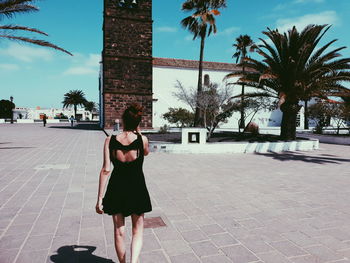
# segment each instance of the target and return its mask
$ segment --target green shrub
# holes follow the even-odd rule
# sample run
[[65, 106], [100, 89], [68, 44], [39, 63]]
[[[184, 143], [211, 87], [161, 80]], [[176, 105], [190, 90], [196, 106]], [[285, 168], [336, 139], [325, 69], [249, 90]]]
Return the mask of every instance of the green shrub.
[[169, 108], [169, 110], [167, 113], [163, 114], [163, 118], [169, 122], [170, 123], [174, 124], [178, 127], [188, 127], [192, 125], [194, 120], [194, 113], [182, 108]]
[[165, 126], [164, 124], [161, 128], [160, 126], [159, 133], [164, 134], [169, 132], [170, 127], [169, 126], [165, 124]]

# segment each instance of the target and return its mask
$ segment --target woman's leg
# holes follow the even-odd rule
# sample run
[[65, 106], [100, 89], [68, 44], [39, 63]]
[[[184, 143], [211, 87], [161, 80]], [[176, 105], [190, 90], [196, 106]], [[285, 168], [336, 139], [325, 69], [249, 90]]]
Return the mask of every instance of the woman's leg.
[[131, 214], [132, 224], [132, 234], [131, 253], [131, 263], [137, 263], [141, 251], [143, 240], [144, 217], [144, 214], [139, 215], [135, 214]]
[[116, 252], [120, 263], [126, 263], [126, 258], [125, 239], [125, 219], [123, 215], [121, 214], [115, 214], [117, 215], [113, 215], [114, 231], [115, 245]]

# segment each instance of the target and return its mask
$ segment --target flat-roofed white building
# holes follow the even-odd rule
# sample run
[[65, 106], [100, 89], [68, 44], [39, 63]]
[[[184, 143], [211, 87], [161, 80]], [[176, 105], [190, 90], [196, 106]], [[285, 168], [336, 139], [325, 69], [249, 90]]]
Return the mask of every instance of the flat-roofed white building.
[[[74, 117], [74, 112], [73, 108], [42, 108], [38, 106], [38, 107], [35, 108], [17, 107], [13, 110], [13, 119], [16, 120], [38, 120], [42, 119], [43, 115], [46, 114], [46, 115], [49, 120], [52, 119], [58, 119], [63, 115], [68, 118], [73, 115]], [[99, 116], [97, 112], [93, 112], [93, 114], [90, 112], [82, 108], [78, 108], [77, 113], [76, 119], [83, 120], [98, 120], [98, 116]]]
[[[177, 90], [176, 85], [177, 81], [180, 81], [184, 87], [188, 88], [192, 87], [196, 89], [198, 80], [198, 61], [180, 59], [158, 58], [153, 58], [153, 127], [158, 128], [168, 123], [162, 116], [170, 107], [174, 108], [181, 107], [190, 110], [189, 106], [177, 99], [173, 94]], [[226, 85], [225, 75], [239, 69], [236, 64], [213, 62], [203, 62], [203, 76], [208, 75], [211, 83], [216, 83], [220, 85]], [[255, 116], [252, 121], [258, 124], [260, 128], [279, 127], [281, 123], [282, 113], [279, 109], [273, 111], [265, 110], [259, 111]], [[220, 126], [223, 128], [238, 128], [238, 121], [240, 118], [240, 112], [235, 112], [228, 122]], [[234, 85], [232, 88], [233, 95], [237, 95], [241, 93], [241, 85]], [[299, 124], [303, 125], [303, 118], [301, 115]], [[229, 79], [230, 84], [238, 80], [236, 79]], [[246, 87], [246, 92], [252, 91], [252, 88]]]

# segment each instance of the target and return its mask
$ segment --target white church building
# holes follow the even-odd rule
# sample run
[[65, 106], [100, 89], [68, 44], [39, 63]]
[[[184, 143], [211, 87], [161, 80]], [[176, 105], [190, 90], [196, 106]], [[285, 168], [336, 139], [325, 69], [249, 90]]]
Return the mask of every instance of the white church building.
[[[189, 106], [177, 99], [173, 94], [173, 93], [177, 91], [176, 85], [177, 81], [181, 82], [185, 88], [197, 88], [198, 74], [198, 61], [180, 59], [160, 58], [153, 58], [153, 128], [157, 128], [161, 127], [165, 124], [170, 125], [162, 116], [166, 113], [170, 107], [175, 108], [181, 107], [190, 110]], [[210, 82], [219, 84], [220, 85], [226, 85], [225, 76], [237, 69], [236, 64], [213, 62], [203, 62], [203, 76], [209, 74]], [[259, 125], [259, 128], [274, 129], [280, 127], [282, 116], [282, 112], [278, 109], [273, 111], [265, 110], [259, 111], [255, 116], [252, 121]], [[238, 128], [238, 121], [240, 118], [240, 112], [235, 112], [228, 122], [221, 125], [220, 128]], [[303, 107], [298, 116], [298, 121], [299, 129], [303, 129], [304, 120], [303, 117]], [[232, 89], [233, 95], [237, 95], [241, 93], [241, 85], [232, 85]], [[230, 84], [238, 79], [229, 79]], [[246, 87], [246, 91], [249, 92], [249, 87]]]

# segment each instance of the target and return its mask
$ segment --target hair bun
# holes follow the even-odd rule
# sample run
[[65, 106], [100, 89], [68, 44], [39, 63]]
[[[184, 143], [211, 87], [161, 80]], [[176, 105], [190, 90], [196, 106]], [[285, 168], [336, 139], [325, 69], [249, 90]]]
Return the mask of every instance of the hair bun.
[[135, 103], [131, 103], [124, 112], [122, 117], [123, 119], [124, 130], [135, 130], [139, 124], [142, 118], [143, 112], [143, 107], [139, 104]]
[[134, 113], [140, 116], [143, 114], [143, 108], [140, 104], [134, 103], [130, 105], [129, 109]]

